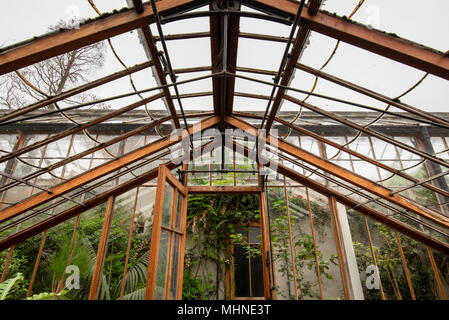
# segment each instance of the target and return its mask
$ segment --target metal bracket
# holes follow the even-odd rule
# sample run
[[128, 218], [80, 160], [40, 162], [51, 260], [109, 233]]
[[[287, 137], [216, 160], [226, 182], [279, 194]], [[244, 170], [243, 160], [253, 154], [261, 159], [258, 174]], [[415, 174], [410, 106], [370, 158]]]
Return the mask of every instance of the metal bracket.
[[179, 181], [182, 182], [180, 183], [184, 185], [185, 179], [185, 171], [178, 169], [177, 172], [179, 176]]
[[[258, 13], [250, 12], [246, 11], [244, 12], [237, 10], [240, 3], [242, 2], [238, 1], [231, 1], [215, 0], [211, 2], [212, 6], [212, 11], [206, 11], [188, 12], [168, 14], [166, 15], [160, 14], [161, 24], [163, 24], [179, 20], [190, 18], [211, 16], [212, 15], [227, 15], [231, 14], [238, 15], [246, 17], [257, 18], [284, 24], [286, 25], [290, 25], [294, 22], [291, 17], [287, 17], [284, 15], [280, 15], [272, 12], [266, 13]], [[220, 5], [225, 3], [227, 2], [227, 6], [225, 4], [223, 9]]]

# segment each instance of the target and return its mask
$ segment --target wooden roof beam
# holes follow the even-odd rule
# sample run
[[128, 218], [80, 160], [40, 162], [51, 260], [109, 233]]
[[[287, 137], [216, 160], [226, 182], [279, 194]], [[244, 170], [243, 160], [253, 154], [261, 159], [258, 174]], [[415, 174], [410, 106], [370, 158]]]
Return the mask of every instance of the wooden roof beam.
[[[297, 147], [280, 140], [268, 134], [265, 141], [269, 144], [299, 160], [304, 161], [322, 170], [356, 186], [377, 196], [403, 208], [419, 215], [446, 228], [449, 228], [449, 218], [445, 217], [438, 213], [427, 210], [420, 206], [411, 202], [397, 194], [391, 195], [391, 190], [380, 185], [341, 167], [336, 165], [331, 162]], [[231, 125], [251, 135], [258, 134], [257, 128], [233, 116], [227, 116], [226, 121]]]
[[[141, 27], [147, 25], [153, 21], [153, 13], [151, 5], [146, 4], [142, 13], [138, 14], [132, 9], [95, 20], [81, 25], [79, 29], [73, 29], [55, 32], [35, 40], [20, 44], [14, 46], [1, 52], [0, 57], [0, 75], [19, 69], [38, 62], [106, 39]], [[190, 10], [203, 5], [208, 1], [188, 0], [159, 0], [156, 5], [160, 14]]]
[[[428, 245], [446, 254], [449, 254], [449, 245], [441, 241], [430, 236], [424, 232], [419, 231], [396, 219], [390, 217], [380, 212], [365, 205], [357, 206], [360, 204], [358, 202], [298, 172], [279, 163], [275, 162], [271, 159], [264, 158], [264, 161], [273, 163], [277, 168], [277, 172], [285, 176], [326, 196], [334, 196], [337, 201], [350, 208], [357, 207], [355, 210], [388, 226], [418, 241]], [[235, 142], [231, 143], [237, 152], [245, 156], [255, 157], [251, 150]]]
[[[16, 244], [26, 240], [42, 232], [58, 225], [69, 219], [105, 202], [110, 196], [117, 196], [131, 190], [136, 187], [155, 179], [158, 175], [158, 167], [157, 167], [136, 177], [110, 189], [98, 195], [83, 202], [83, 205], [76, 205], [58, 214], [18, 232], [7, 238], [0, 241], [0, 252]], [[172, 170], [180, 166], [183, 159], [179, 158], [172, 161], [169, 161], [163, 164], [169, 169]], [[207, 147], [210, 143], [205, 143], [198, 149], [202, 150]]]
[[[289, 56], [287, 63], [283, 72], [283, 75], [280, 84], [282, 86], [289, 86], [293, 78], [293, 75], [295, 71], [295, 67], [298, 60], [308, 39], [310, 32], [309, 30], [301, 25], [299, 33], [293, 44], [293, 48]], [[278, 89], [272, 105], [271, 110], [268, 116], [266, 124], [266, 129], [268, 133], [270, 130], [277, 113], [281, 106], [282, 100], [287, 89], [280, 87]]]
[[144, 41], [152, 60], [154, 64], [153, 66], [155, 71], [154, 76], [158, 85], [163, 86], [162, 91], [163, 92], [167, 108], [172, 117], [173, 124], [176, 128], [180, 128], [180, 123], [172, 97], [170, 91], [168, 87], [166, 87], [167, 83], [165, 76], [165, 71], [159, 58], [158, 50], [157, 48], [151, 31], [149, 25], [145, 25], [140, 28], [142, 33]]
[[311, 15], [316, 15], [318, 12], [323, 1], [324, 0], [310, 0], [310, 2], [308, 6], [308, 13]]
[[[334, 15], [322, 12], [312, 15], [304, 9], [301, 16], [301, 24], [309, 29], [369, 51], [429, 73], [445, 79], [449, 81], [449, 56], [435, 50], [381, 31], [370, 29], [363, 25]], [[280, 0], [276, 1], [266, 0], [245, 0], [244, 3], [250, 6], [266, 11], [272, 11], [292, 17], [294, 17], [298, 9], [299, 3], [287, 0]]]
[[440, 124], [447, 125], [449, 122], [434, 115], [430, 113], [412, 106], [405, 104], [401, 102], [397, 99], [391, 98], [358, 85], [337, 77], [306, 65], [300, 63], [296, 63], [296, 68], [306, 72], [315, 76], [329, 81], [339, 85], [347, 88], [351, 90], [385, 103], [391, 105], [415, 115]]
[[[179, 136], [177, 139], [165, 139], [145, 146], [127, 154], [115, 160], [106, 163], [69, 180], [58, 185], [50, 189], [51, 193], [47, 192], [42, 192], [32, 196], [20, 202], [13, 206], [8, 207], [0, 211], [0, 223], [8, 220], [27, 211], [43, 204], [97, 179], [132, 163], [173, 145], [182, 140]], [[197, 123], [188, 129], [191, 134], [216, 125], [219, 121], [218, 117], [214, 116]]]

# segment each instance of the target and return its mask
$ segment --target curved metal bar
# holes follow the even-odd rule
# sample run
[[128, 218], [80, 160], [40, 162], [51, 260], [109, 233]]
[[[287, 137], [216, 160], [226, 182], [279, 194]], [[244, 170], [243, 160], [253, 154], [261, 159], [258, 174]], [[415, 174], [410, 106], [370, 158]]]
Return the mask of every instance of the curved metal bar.
[[263, 20], [269, 21], [286, 25], [290, 26], [294, 22], [289, 18], [284, 18], [251, 12], [231, 11], [221, 10], [219, 11], [205, 11], [185, 13], [180, 15], [176, 15], [165, 17], [161, 17], [161, 23], [164, 24], [182, 20], [196, 18], [216, 16], [231, 15], [235, 15], [240, 17], [244, 17]]

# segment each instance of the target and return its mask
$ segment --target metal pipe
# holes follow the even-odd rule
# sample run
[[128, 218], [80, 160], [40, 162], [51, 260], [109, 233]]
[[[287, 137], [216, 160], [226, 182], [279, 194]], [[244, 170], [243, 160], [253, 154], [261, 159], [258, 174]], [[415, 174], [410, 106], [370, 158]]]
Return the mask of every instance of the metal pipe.
[[20, 121], [28, 120], [46, 116], [53, 114], [80, 108], [88, 106], [99, 103], [107, 102], [113, 100], [124, 98], [135, 95], [149, 92], [157, 90], [174, 86], [175, 87], [180, 84], [184, 84], [197, 81], [202, 80], [220, 75], [222, 73], [217, 73], [215, 74], [207, 75], [180, 81], [176, 83], [158, 86], [136, 91], [131, 92], [106, 98], [90, 102], [79, 104], [50, 111], [40, 113], [35, 115], [29, 116], [14, 120], [0, 123], [0, 126], [3, 126], [19, 122]]
[[163, 50], [165, 54], [165, 58], [167, 63], [167, 66], [171, 81], [173, 85], [180, 109], [183, 119], [185, 127], [189, 136], [191, 148], [192, 151], [194, 149], [192, 136], [188, 130], [188, 126], [184, 110], [179, 93], [177, 86], [176, 80], [176, 76], [173, 71], [170, 59], [164, 36], [162, 29], [160, 17], [155, 2], [155, 0], [151, 0], [151, 3], [155, 20]]
[[445, 125], [440, 123], [437, 123], [423, 119], [419, 119], [409, 116], [377, 108], [354, 102], [325, 95], [312, 92], [304, 90], [278, 84], [258, 79], [240, 75], [234, 74], [228, 74], [231, 76], [242, 79], [267, 85], [285, 89], [304, 94], [306, 94], [333, 101], [350, 105], [374, 111], [391, 115], [409, 120], [415, 121], [432, 125], [444, 128], [449, 130], [449, 125]]

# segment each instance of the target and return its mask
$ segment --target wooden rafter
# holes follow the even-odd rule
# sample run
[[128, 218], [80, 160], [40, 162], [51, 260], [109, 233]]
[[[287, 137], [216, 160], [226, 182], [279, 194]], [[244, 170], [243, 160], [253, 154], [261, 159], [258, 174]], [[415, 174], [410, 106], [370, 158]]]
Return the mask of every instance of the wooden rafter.
[[[165, 76], [165, 72], [161, 62], [159, 58], [158, 51], [149, 26], [144, 24], [141, 29], [145, 43], [148, 49], [151, 56], [151, 59], [154, 63], [154, 67], [156, 71], [155, 77], [158, 85], [162, 86], [166, 86], [167, 82]], [[174, 123], [175, 128], [180, 128], [180, 124], [172, 97], [170, 91], [168, 87], [163, 87], [162, 90], [169, 111], [172, 117], [173, 125]]]
[[437, 117], [429, 113], [412, 106], [408, 105], [397, 100], [398, 99], [391, 98], [358, 85], [337, 77], [330, 74], [303, 64], [297, 62], [296, 68], [339, 85], [377, 100], [396, 107], [405, 111], [433, 122], [442, 124], [447, 126], [448, 121]]
[[[211, 52], [212, 72], [215, 73], [225, 70], [233, 75], [236, 71], [237, 57], [240, 17], [236, 15], [221, 16], [213, 15], [210, 18], [210, 36]], [[224, 75], [212, 79], [214, 110], [216, 114], [220, 114], [223, 120], [225, 114], [232, 113], [235, 83], [235, 78]], [[224, 31], [225, 26], [228, 30], [225, 36]], [[213, 10], [213, 6], [211, 3], [210, 10]]]
[[[275, 121], [280, 123], [282, 125], [291, 128], [297, 132], [310, 137], [316, 140], [324, 143], [337, 149], [347, 153], [368, 163], [370, 163], [382, 169], [392, 173], [415, 183], [419, 183], [419, 179], [412, 176], [403, 171], [393, 168], [379, 161], [372, 159], [365, 155], [353, 150], [347, 146], [343, 146], [337, 143], [303, 127], [298, 126], [280, 118], [276, 117]], [[449, 197], [449, 191], [440, 188], [428, 183], [424, 183], [421, 185], [427, 188], [442, 195]], [[264, 117], [241, 112], [235, 112], [234, 114], [235, 116], [252, 118], [253, 119], [261, 119]]]
[[[277, 172], [319, 193], [329, 197], [334, 197], [337, 201], [350, 208], [357, 207], [355, 210], [388, 226], [418, 241], [428, 245], [446, 254], [449, 254], [449, 245], [439, 240], [434, 238], [423, 232], [419, 231], [396, 219], [390, 217], [380, 212], [365, 205], [357, 206], [360, 204], [355, 200], [350, 198], [306, 176], [301, 174], [297, 171], [276, 162], [271, 159], [267, 159], [262, 156], [261, 158], [268, 164], [271, 160], [271, 164], [277, 167]], [[253, 151], [244, 146], [233, 141], [232, 145], [237, 152], [245, 156], [255, 157]]]
[[[301, 26], [299, 33], [293, 43], [293, 48], [289, 56], [287, 63], [283, 72], [283, 75], [280, 84], [282, 86], [289, 86], [295, 71], [295, 66], [301, 54], [308, 39], [310, 32], [307, 28]], [[270, 113], [267, 118], [266, 127], [267, 132], [269, 132], [273, 123], [275, 117], [281, 105], [286, 88], [279, 87], [275, 98], [272, 105]]]
[[[437, 51], [383, 32], [367, 28], [366, 26], [329, 14], [322, 12], [312, 15], [304, 9], [301, 16], [301, 24], [309, 29], [369, 51], [405, 64], [435, 75], [443, 78], [449, 81], [449, 56]], [[267, 11], [272, 11], [292, 17], [296, 14], [299, 5], [296, 1], [282, 0], [275, 1], [269, 0], [247, 0], [243, 2], [257, 8]]]
[[[388, 201], [405, 209], [415, 213], [432, 221], [445, 228], [449, 228], [449, 219], [436, 212], [432, 212], [421, 207], [396, 194], [391, 195], [391, 190], [373, 182], [365, 178], [345, 169], [304, 150], [287, 143], [267, 134], [266, 141], [269, 145], [273, 145], [281, 151], [286, 153], [298, 159], [306, 162], [322, 170], [354, 185]], [[233, 116], [227, 116], [225, 121], [229, 124], [251, 135], [257, 134], [257, 128]]]
[[311, 0], [308, 6], [308, 12], [310, 15], [314, 15], [317, 14], [323, 1], [324, 0]]
[[[73, 217], [105, 202], [109, 197], [114, 196], [116, 197], [156, 178], [158, 174], [158, 166], [134, 178], [112, 188], [83, 202], [82, 204], [76, 205], [62, 212], [43, 221], [39, 222], [32, 226], [18, 232], [6, 239], [0, 241], [0, 251], [8, 248], [17, 243], [19, 243], [44, 231], [56, 226]], [[181, 164], [182, 158], [178, 158], [163, 164], [170, 170], [176, 169]], [[195, 152], [192, 154], [198, 154], [210, 145], [210, 142], [204, 144], [198, 148], [201, 151], [199, 153]]]
[[[4, 51], [0, 54], [0, 75], [10, 72], [35, 63], [106, 39], [141, 27], [149, 24], [153, 19], [153, 13], [151, 5], [146, 4], [143, 13], [138, 14], [132, 9], [106, 17], [81, 25], [79, 29], [72, 29], [54, 33], [24, 44], [20, 44], [8, 50]], [[196, 8], [207, 2], [200, 0], [161, 0], [156, 3], [159, 13], [163, 14], [178, 11], [183, 11]]]
[[25, 114], [43, 107], [81, 93], [118, 79], [149, 67], [154, 64], [150, 61], [149, 61], [109, 75], [101, 78], [79, 86], [56, 95], [44, 100], [36, 102], [18, 110], [14, 110], [5, 115], [0, 117], [0, 122], [4, 122], [6, 121]]
[[[139, 176], [135, 179], [130, 180], [118, 186], [108, 190], [99, 195], [89, 199], [82, 204], [84, 205], [77, 205], [66, 210], [52, 217], [38, 223], [26, 229], [20, 231], [8, 238], [0, 241], [0, 251], [8, 248], [12, 245], [19, 243], [36, 235], [43, 231], [56, 226], [73, 217], [103, 203], [111, 196], [116, 196], [128, 191], [139, 185], [152, 180], [157, 177], [158, 168], [157, 167]], [[164, 164], [170, 169], [175, 169], [178, 165], [170, 161]]]
[[[0, 223], [12, 218], [31, 209], [43, 204], [99, 178], [123, 167], [175, 144], [182, 140], [180, 136], [179, 138], [167, 139], [148, 145], [127, 154], [122, 157], [95, 168], [68, 181], [58, 185], [50, 189], [51, 193], [47, 192], [42, 192], [24, 200], [12, 206], [0, 211]], [[188, 128], [191, 134], [195, 132], [200, 131], [213, 126], [219, 122], [217, 116], [213, 116], [202, 121]]]

